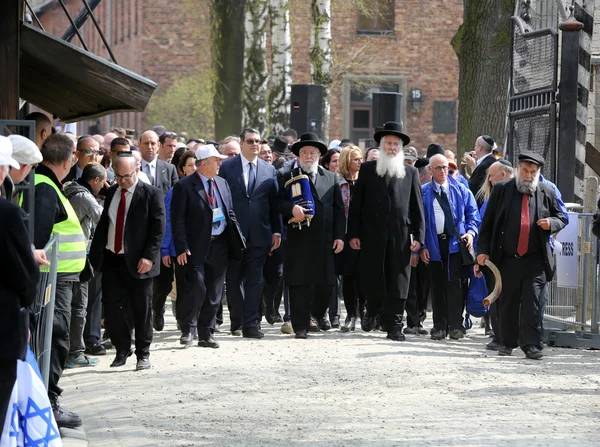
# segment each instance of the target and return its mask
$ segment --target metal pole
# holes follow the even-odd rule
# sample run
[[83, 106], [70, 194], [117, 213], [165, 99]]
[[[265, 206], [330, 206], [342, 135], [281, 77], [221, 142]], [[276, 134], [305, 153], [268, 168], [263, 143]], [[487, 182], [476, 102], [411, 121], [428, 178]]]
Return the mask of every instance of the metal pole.
[[[89, 13], [90, 17], [92, 20], [111, 58], [114, 63], [118, 65], [118, 64], [111, 49], [109, 44], [106, 39], [90, 7], [90, 6], [86, 0], [82, 0]], [[111, 11], [110, 15], [112, 15], [112, 9], [109, 10]], [[113, 4], [109, 3], [109, 7]], [[109, 25], [112, 26], [112, 23]], [[110, 24], [110, 18], [109, 21]], [[109, 31], [110, 33], [110, 28]]]
[[58, 249], [60, 236], [56, 233], [53, 236], [54, 241], [51, 246], [52, 247], [50, 253], [47, 257], [50, 263], [50, 271], [49, 284], [51, 288], [50, 291], [50, 299], [44, 311], [44, 319], [46, 317], [43, 352], [44, 360], [42, 363], [41, 369], [42, 379], [47, 389], [49, 382], [50, 359], [50, 355], [52, 344], [53, 316], [54, 316], [55, 298], [57, 275]]
[[[63, 40], [70, 42], [76, 34], [76, 29], [81, 29], [89, 17], [90, 13], [84, 5], [82, 8], [74, 19], [75, 27], [72, 25], [66, 30], [62, 37]], [[92, 11], [98, 6], [101, 0], [90, 0], [90, 7]]]
[[90, 51], [89, 50], [81, 34], [76, 26], [68, 10], [65, 5], [63, 0], [58, 0], [66, 15], [68, 19], [75, 31], [83, 47], [86, 51]]
[[559, 29], [562, 30], [561, 75], [559, 88], [560, 104], [559, 131], [559, 142], [557, 166], [557, 185], [561, 192], [565, 202], [573, 202], [574, 197], [575, 162], [577, 127], [578, 78], [579, 54], [579, 32], [584, 26], [573, 17], [573, 9], [571, 9], [571, 17], [559, 25]]

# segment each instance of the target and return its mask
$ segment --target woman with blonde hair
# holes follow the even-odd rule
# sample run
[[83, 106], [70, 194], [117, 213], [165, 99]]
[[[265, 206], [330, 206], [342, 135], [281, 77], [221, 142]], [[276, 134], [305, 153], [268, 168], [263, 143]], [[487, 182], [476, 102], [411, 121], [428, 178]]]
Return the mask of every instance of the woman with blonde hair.
[[[342, 332], [355, 331], [357, 312], [362, 317], [364, 310], [365, 302], [365, 298], [360, 289], [359, 282], [359, 265], [358, 263], [360, 251], [350, 249], [349, 241], [346, 236], [345, 245], [343, 251], [336, 256], [336, 273], [342, 276], [342, 287], [344, 302], [347, 312], [345, 323], [341, 330]], [[358, 177], [360, 167], [363, 161], [363, 155], [361, 149], [355, 146], [348, 146], [341, 151], [338, 164], [338, 181], [341, 191], [345, 209], [346, 219], [348, 215], [349, 206], [353, 190]]]

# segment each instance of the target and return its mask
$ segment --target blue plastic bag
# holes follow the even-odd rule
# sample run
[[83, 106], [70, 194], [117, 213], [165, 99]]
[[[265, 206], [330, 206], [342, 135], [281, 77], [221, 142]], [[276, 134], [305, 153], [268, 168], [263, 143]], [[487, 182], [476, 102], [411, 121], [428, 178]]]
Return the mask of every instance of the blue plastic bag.
[[483, 299], [488, 295], [487, 284], [484, 276], [482, 274], [481, 278], [476, 277], [472, 269], [470, 269], [470, 274], [469, 289], [466, 304], [465, 326], [468, 330], [473, 326], [469, 316], [482, 317], [488, 312], [489, 308], [483, 305]]

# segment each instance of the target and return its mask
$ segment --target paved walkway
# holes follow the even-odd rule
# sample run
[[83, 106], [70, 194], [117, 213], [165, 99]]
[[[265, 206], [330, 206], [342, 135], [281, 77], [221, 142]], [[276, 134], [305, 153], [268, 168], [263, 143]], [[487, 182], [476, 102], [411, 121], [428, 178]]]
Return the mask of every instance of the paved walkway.
[[99, 367], [68, 370], [60, 383], [65, 389], [63, 402], [82, 417], [90, 446], [364, 446], [591, 446], [600, 444], [600, 352], [548, 348], [542, 361], [525, 360], [521, 351], [507, 359], [483, 349], [488, 340], [479, 328], [471, 331], [469, 338], [458, 341], [432, 341], [428, 337], [410, 336], [403, 344], [387, 341], [384, 333], [342, 333], [336, 330], [311, 336], [306, 341], [279, 334], [279, 325], [263, 328], [267, 336], [259, 342], [218, 333], [221, 348], [216, 350], [196, 347], [180, 348], [174, 320], [169, 311], [165, 331], [156, 334], [151, 353], [152, 370], [135, 373], [135, 359], [131, 357], [125, 368], [109, 369], [115, 351], [102, 358]]

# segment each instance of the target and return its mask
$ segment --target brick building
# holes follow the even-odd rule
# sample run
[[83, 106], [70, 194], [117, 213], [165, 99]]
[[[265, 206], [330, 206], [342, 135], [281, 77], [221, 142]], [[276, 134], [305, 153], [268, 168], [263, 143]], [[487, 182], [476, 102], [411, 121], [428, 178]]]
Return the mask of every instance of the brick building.
[[[350, 137], [355, 140], [372, 135], [371, 93], [375, 91], [394, 91], [403, 93], [403, 119], [406, 131], [412, 138], [415, 146], [424, 147], [434, 141], [451, 148], [456, 146], [456, 117], [458, 93], [458, 63], [450, 42], [462, 20], [462, 0], [434, 0], [427, 2], [420, 0], [379, 0], [372, 3], [381, 10], [367, 16], [341, 2], [336, 2], [332, 12], [332, 51], [334, 55], [335, 79], [331, 101], [330, 138]], [[196, 70], [210, 70], [210, 47], [209, 0], [102, 0], [95, 13], [119, 64], [158, 83], [157, 95], [168, 87], [173, 76], [192, 73]], [[310, 83], [309, 45], [310, 41], [310, 2], [306, 0], [290, 0], [290, 10], [292, 41], [293, 84]], [[113, 126], [134, 127], [139, 131], [156, 123], [144, 123], [143, 113], [121, 113], [80, 123], [78, 133], [106, 132]], [[60, 37], [69, 25], [68, 21], [57, 1], [38, 1], [37, 9], [41, 22], [48, 32]], [[91, 52], [108, 58], [108, 54], [90, 21], [84, 28], [84, 38]], [[70, 0], [65, 3], [74, 16], [80, 8], [81, 1]], [[80, 45], [77, 36], [72, 42]]]

